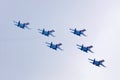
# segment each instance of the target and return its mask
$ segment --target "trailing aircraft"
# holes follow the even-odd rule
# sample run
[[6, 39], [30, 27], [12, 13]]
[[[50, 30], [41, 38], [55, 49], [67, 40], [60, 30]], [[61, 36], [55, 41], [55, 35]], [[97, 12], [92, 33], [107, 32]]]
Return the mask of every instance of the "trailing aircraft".
[[41, 29], [43, 30], [39, 29], [38, 28], [39, 32], [40, 33], [42, 33], [40, 34], [47, 36], [48, 38], [51, 34], [52, 37], [55, 37], [52, 33], [56, 31], [52, 29], [53, 30], [49, 30]]
[[46, 42], [44, 43], [49, 44], [47, 46], [52, 49], [57, 50], [57, 49], [64, 50], [59, 47], [63, 44], [61, 43], [55, 44], [52, 42], [50, 43]]
[[107, 66], [103, 65], [103, 62], [106, 60], [100, 60], [98, 61], [94, 59], [93, 60], [88, 58], [88, 60], [92, 61], [93, 62], [89, 62], [96, 66], [100, 67], [100, 65], [104, 67], [105, 67]]
[[95, 53], [90, 49], [94, 46], [91, 45], [86, 47], [82, 44], [83, 45], [78, 45], [77, 43], [78, 49], [80, 49], [80, 50], [85, 52], [88, 53], [88, 51], [92, 53]]
[[73, 29], [70, 28], [71, 32], [72, 33], [76, 35], [81, 36], [82, 35], [86, 37], [87, 36], [83, 33], [87, 30], [85, 29], [79, 30], [75, 29], [77, 28]]

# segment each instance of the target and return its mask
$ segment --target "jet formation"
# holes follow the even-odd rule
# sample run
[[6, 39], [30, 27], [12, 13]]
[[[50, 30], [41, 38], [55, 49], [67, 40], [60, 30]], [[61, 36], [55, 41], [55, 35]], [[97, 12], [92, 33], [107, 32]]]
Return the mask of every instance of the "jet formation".
[[96, 66], [100, 67], [100, 65], [104, 67], [105, 67], [107, 66], [103, 65], [103, 62], [106, 60], [100, 60], [98, 61], [94, 59], [93, 60], [88, 58], [88, 60], [92, 61], [93, 62], [89, 62]]
[[53, 37], [55, 37], [52, 33], [56, 31], [52, 29], [53, 30], [49, 30], [41, 29], [43, 30], [39, 29], [38, 28], [39, 33], [40, 33], [45, 36], [49, 37], [51, 35]]
[[31, 29], [27, 26], [31, 23], [28, 22], [24, 23], [21, 23], [19, 20], [18, 22], [14, 21], [13, 21], [17, 27], [19, 27], [23, 29], [28, 28], [26, 29]]
[[[43, 28], [44, 29], [38, 29], [39, 33], [45, 36], [49, 37], [50, 36], [55, 37], [52, 33], [56, 31], [54, 29], [48, 30], [47, 30]], [[95, 53], [90, 49], [94, 47], [92, 45], [88, 46], [84, 46], [83, 44], [81, 45], [77, 44], [75, 45], [79, 47], [77, 48], [84, 52], [89, 53], [87, 52]], [[54, 50], [59, 50], [57, 49], [62, 50], [63, 50], [60, 46], [63, 44], [61, 43], [55, 44], [52, 42], [48, 43], [50, 42], [45, 42], [49, 48], [53, 49]], [[18, 22], [14, 21], [13, 21], [15, 26], [16, 26], [23, 29], [27, 28], [28, 29], [32, 29], [27, 26], [30, 25], [30, 23], [29, 22], [23, 23], [19, 21]], [[82, 35], [86, 37], [87, 36], [83, 33], [87, 30], [86, 29], [78, 30], [76, 28], [74, 29], [70, 29], [72, 28], [68, 29], [72, 31], [70, 32], [78, 36], [81, 36]], [[98, 61], [94, 59], [89, 59], [89, 58], [87, 59], [91, 61], [89, 62], [96, 66], [101, 67], [99, 66], [107, 67], [103, 65], [104, 60], [100, 60]]]
[[82, 35], [86, 37], [87, 36], [83, 33], [87, 30], [86, 29], [78, 30], [76, 28], [74, 29], [70, 29], [72, 28], [68, 29], [71, 30], [71, 33], [76, 34], [74, 35], [81, 36]]
[[90, 49], [94, 46], [91, 45], [86, 47], [82, 44], [82, 45], [77, 44], [76, 47], [77, 45], [79, 50], [80, 48], [80, 50], [85, 52], [88, 53], [88, 51], [92, 53], [95, 53]]

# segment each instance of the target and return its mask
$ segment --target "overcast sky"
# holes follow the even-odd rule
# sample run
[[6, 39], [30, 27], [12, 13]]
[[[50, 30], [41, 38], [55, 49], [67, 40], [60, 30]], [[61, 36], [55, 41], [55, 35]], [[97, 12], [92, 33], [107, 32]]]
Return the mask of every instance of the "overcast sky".
[[[120, 64], [119, 60], [120, 56], [120, 34], [120, 1], [118, 0], [58, 0], [60, 1], [54, 0], [1, 0], [0, 3], [0, 80], [119, 80], [120, 69]], [[37, 30], [38, 28], [43, 29], [43, 28], [48, 29], [54, 29], [55, 31], [53, 34], [57, 37], [47, 37], [39, 34]], [[88, 36], [86, 37], [83, 36], [79, 37], [70, 33], [69, 27], [70, 28], [84, 29], [88, 30], [84, 33]], [[92, 51], [95, 53], [87, 53], [80, 51], [75, 44], [93, 45]], [[58, 51], [53, 50], [46, 46], [45, 42], [52, 42], [57, 43], [61, 42], [63, 44], [61, 47], [63, 51], [58, 50]], [[103, 59], [105, 60], [104, 65], [107, 66], [106, 68], [102, 67], [98, 67], [93, 65], [89, 63], [88, 58], [99, 60]], [[31, 30], [18, 28], [14, 25], [13, 21], [19, 21], [24, 22], [30, 22], [29, 28], [30, 26]]]

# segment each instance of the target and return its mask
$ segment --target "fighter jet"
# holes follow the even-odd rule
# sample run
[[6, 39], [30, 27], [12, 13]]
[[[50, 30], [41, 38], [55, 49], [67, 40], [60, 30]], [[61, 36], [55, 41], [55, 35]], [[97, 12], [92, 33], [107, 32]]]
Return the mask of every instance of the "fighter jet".
[[71, 32], [72, 33], [76, 35], [81, 36], [82, 35], [86, 37], [87, 36], [83, 33], [87, 30], [86, 29], [80, 30], [75, 29], [77, 28], [73, 29], [70, 28]]
[[93, 60], [88, 58], [88, 60], [93, 61], [89, 63], [91, 63], [96, 66], [100, 67], [100, 65], [104, 67], [107, 67], [102, 64], [105, 60], [101, 60], [97, 61], [95, 59]]
[[52, 29], [53, 30], [49, 30], [41, 29], [43, 30], [39, 29], [38, 28], [39, 32], [40, 33], [42, 33], [40, 34], [47, 36], [48, 38], [51, 34], [52, 37], [55, 37], [52, 33], [56, 31]]
[[13, 21], [17, 27], [19, 27], [23, 29], [28, 28], [26, 29], [31, 29], [27, 26], [30, 24], [29, 22], [25, 23], [21, 23], [20, 21], [16, 22], [17, 21]]
[[88, 53], [88, 51], [92, 53], [93, 53], [95, 52], [91, 51], [91, 48], [94, 46], [91, 45], [86, 47], [82, 44], [83, 45], [78, 45], [77, 43], [78, 49], [80, 49], [80, 50], [85, 52]]
[[49, 44], [47, 46], [55, 50], [59, 49], [62, 50], [64, 50], [59, 47], [63, 44], [62, 43], [54, 44], [53, 43], [53, 42], [50, 43], [46, 42], [44, 43]]

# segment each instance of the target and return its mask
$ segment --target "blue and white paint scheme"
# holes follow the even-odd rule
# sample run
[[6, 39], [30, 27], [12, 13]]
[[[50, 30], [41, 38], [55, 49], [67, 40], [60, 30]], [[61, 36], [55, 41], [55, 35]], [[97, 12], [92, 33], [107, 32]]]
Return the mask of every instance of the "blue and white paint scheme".
[[73, 29], [70, 28], [71, 32], [72, 33], [78, 36], [81, 36], [82, 35], [86, 37], [87, 36], [83, 33], [87, 30], [85, 29], [79, 30], [75, 29], [77, 28]]
[[29, 22], [25, 23], [21, 23], [20, 21], [16, 22], [17, 21], [13, 21], [17, 27], [19, 27], [23, 29], [28, 28], [26, 29], [31, 29], [27, 26], [31, 24]]
[[94, 46], [91, 45], [86, 47], [82, 44], [82, 45], [77, 44], [76, 47], [77, 45], [79, 50], [80, 48], [80, 50], [85, 52], [88, 53], [88, 51], [92, 53], [95, 53], [90, 49]]
[[49, 42], [44, 42], [49, 45], [46, 45], [52, 49], [57, 50], [57, 49], [62, 50], [64, 50], [59, 47], [63, 44], [62, 43], [54, 44], [53, 42], [47, 43]]
[[42, 33], [40, 34], [47, 36], [48, 38], [51, 34], [52, 37], [55, 37], [52, 33], [56, 31], [52, 29], [53, 30], [49, 30], [41, 29], [43, 30], [39, 29], [38, 28], [39, 32], [40, 33]]
[[100, 67], [100, 65], [104, 67], [105, 67], [107, 66], [103, 65], [103, 62], [106, 60], [100, 60], [98, 61], [94, 59], [89, 59], [89, 58], [87, 59], [93, 62], [89, 62], [96, 66]]

